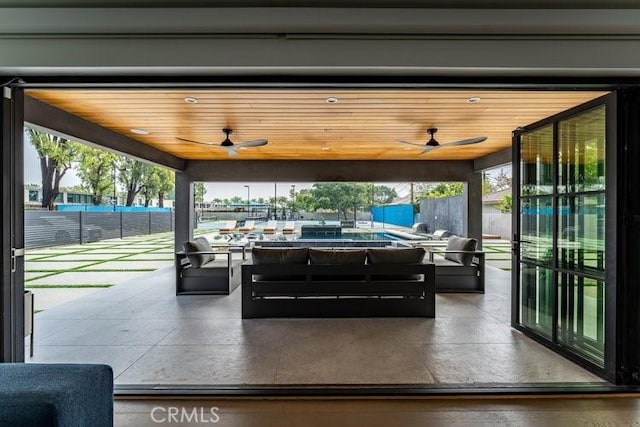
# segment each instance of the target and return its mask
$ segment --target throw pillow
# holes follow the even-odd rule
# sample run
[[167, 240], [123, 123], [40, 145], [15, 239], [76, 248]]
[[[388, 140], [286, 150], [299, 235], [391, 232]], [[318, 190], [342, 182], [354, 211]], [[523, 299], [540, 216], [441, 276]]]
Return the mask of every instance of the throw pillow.
[[[193, 252], [212, 252], [213, 250], [209, 243], [207, 239], [203, 237], [199, 237], [191, 241], [188, 241], [183, 244], [184, 251], [188, 253]], [[199, 268], [205, 264], [215, 259], [215, 254], [195, 254], [187, 256], [193, 268]]]
[[[448, 241], [445, 251], [449, 250], [456, 251], [475, 251], [477, 246], [477, 240], [472, 238], [464, 238], [455, 236], [451, 236]], [[473, 258], [473, 254], [449, 253], [445, 253], [444, 257], [445, 259], [459, 263], [465, 266], [471, 265]]]

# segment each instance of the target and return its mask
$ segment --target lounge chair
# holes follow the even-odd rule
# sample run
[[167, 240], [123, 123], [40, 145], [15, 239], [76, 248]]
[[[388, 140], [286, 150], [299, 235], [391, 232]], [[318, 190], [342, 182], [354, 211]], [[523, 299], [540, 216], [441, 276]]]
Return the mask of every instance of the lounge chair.
[[244, 233], [248, 233], [253, 231], [255, 227], [255, 221], [253, 220], [247, 220], [244, 225], [239, 228], [238, 231]]
[[435, 230], [434, 233], [430, 234], [426, 234], [426, 237], [430, 240], [440, 240], [447, 239], [451, 235], [449, 231], [447, 230], [442, 229], [438, 230]]
[[287, 221], [285, 224], [285, 225], [282, 230], [283, 234], [291, 234], [295, 233], [295, 221]]
[[271, 220], [267, 222], [267, 223], [263, 228], [262, 230], [263, 234], [275, 234], [277, 231], [277, 221], [273, 220]]
[[233, 220], [232, 221], [228, 221], [224, 226], [220, 227], [219, 232], [221, 234], [230, 234], [234, 232], [236, 228], [237, 221]]

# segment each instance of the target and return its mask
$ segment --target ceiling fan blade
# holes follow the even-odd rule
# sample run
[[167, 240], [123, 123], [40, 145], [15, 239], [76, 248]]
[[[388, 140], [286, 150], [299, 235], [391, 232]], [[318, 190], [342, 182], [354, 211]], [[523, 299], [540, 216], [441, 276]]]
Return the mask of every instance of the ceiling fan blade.
[[248, 141], [244, 142], [238, 143], [233, 144], [237, 147], [257, 147], [266, 145], [269, 141], [265, 139], [259, 139], [257, 140]]
[[419, 153], [420, 155], [425, 154], [436, 149], [440, 148], [441, 146], [442, 145], [434, 146], [430, 145], [426, 145], [423, 150]]
[[197, 141], [179, 137], [175, 137], [176, 139], [187, 142], [194, 143], [202, 145], [211, 146], [216, 147], [220, 145], [217, 143], [210, 143]]
[[420, 147], [424, 147], [425, 145], [426, 144], [421, 144], [415, 143], [399, 140], [397, 140], [397, 142], [408, 145], [416, 146]]
[[221, 146], [221, 148], [225, 149], [230, 157], [237, 156], [238, 154], [238, 153], [234, 148], [234, 146]]
[[486, 135], [481, 137], [477, 137], [453, 142], [442, 144], [444, 146], [457, 146], [474, 144], [482, 142], [486, 140], [487, 139]]

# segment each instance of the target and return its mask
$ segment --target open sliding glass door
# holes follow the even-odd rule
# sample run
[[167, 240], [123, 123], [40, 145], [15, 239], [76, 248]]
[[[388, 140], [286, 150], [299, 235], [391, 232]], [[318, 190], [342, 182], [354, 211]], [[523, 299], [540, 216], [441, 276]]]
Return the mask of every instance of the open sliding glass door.
[[615, 94], [611, 94], [526, 127], [514, 132], [514, 238], [512, 326], [597, 373], [609, 377], [611, 363], [607, 348], [605, 303], [607, 296], [607, 257], [616, 256], [605, 251], [607, 240], [615, 234], [606, 232], [613, 218], [608, 218], [607, 203], [616, 202], [608, 197], [607, 168], [611, 166], [608, 146], [615, 145], [615, 123]]

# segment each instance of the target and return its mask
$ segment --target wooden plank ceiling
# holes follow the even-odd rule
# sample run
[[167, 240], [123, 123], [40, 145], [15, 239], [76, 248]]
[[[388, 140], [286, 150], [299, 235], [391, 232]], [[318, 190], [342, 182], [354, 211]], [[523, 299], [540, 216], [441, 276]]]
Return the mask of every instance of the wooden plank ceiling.
[[[511, 146], [511, 131], [600, 96], [606, 92], [566, 91], [387, 90], [316, 90], [310, 89], [278, 90], [28, 90], [27, 94], [75, 115], [184, 159], [229, 159], [227, 152], [216, 145], [225, 140], [221, 129], [228, 127], [233, 129], [231, 140], [237, 142], [268, 138], [268, 145], [240, 150], [234, 159], [333, 160], [464, 160], [475, 159]], [[426, 129], [438, 127], [436, 138], [441, 144], [484, 135], [488, 139], [480, 144], [441, 148], [420, 156], [421, 149], [396, 142], [401, 140], [423, 144], [428, 140]], [[213, 143], [209, 146], [179, 141], [176, 137]], [[142, 129], [148, 131], [147, 135], [134, 134], [131, 129]], [[480, 97], [479, 103], [467, 102], [470, 97]], [[184, 98], [196, 98], [198, 103], [187, 103]], [[327, 103], [329, 97], [338, 98], [336, 103]]]

